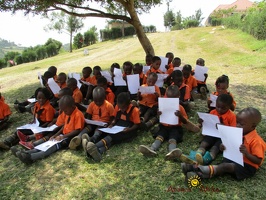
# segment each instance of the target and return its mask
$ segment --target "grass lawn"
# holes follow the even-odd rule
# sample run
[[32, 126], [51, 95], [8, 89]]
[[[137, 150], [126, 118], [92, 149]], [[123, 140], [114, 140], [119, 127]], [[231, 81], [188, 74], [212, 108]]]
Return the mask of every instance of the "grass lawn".
[[[0, 151], [0, 193], [1, 199], [196, 199], [266, 199], [264, 179], [266, 172], [265, 163], [253, 178], [238, 182], [228, 176], [220, 177], [201, 181], [207, 191], [202, 191], [196, 188], [190, 190], [184, 182], [184, 176], [181, 171], [180, 162], [172, 162], [163, 160], [169, 146], [165, 142], [158, 152], [159, 156], [155, 158], [145, 158], [137, 151], [140, 144], [150, 145], [153, 141], [150, 132], [139, 132], [139, 136], [132, 142], [114, 146], [104, 155], [101, 163], [86, 159], [82, 151], [63, 150], [30, 165], [25, 165], [12, 155], [10, 151]], [[229, 90], [233, 94], [237, 104], [236, 112], [248, 106], [257, 107], [264, 117], [257, 130], [266, 141], [266, 100], [266, 41], [259, 41], [240, 31], [208, 27], [162, 33], [153, 33], [148, 35], [154, 47], [156, 55], [164, 56], [168, 51], [173, 52], [175, 56], [180, 57], [183, 63], [188, 63], [194, 67], [197, 58], [202, 57], [209, 68], [209, 77], [207, 81], [209, 89], [213, 92], [215, 79], [224, 73], [230, 77], [230, 85]], [[139, 62], [144, 63], [145, 54], [137, 38], [129, 38], [127, 39], [110, 41], [96, 44], [88, 47], [89, 51], [89, 56], [83, 56], [83, 49], [77, 50], [72, 53], [64, 53], [49, 59], [0, 70], [1, 74], [0, 78], [1, 92], [12, 109], [11, 123], [8, 129], [0, 132], [1, 140], [15, 131], [17, 127], [29, 122], [32, 117], [29, 113], [21, 114], [16, 112], [13, 108], [13, 103], [17, 98], [20, 102], [31, 96], [40, 84], [37, 79], [37, 72], [44, 73], [51, 64], [58, 68], [58, 72], [81, 72], [83, 67], [99, 65], [105, 70], [114, 62], [121, 64], [128, 60], [134, 63]], [[184, 141], [177, 146], [186, 153], [197, 148], [201, 137], [200, 133], [194, 134], [185, 130]], [[206, 112], [206, 101], [197, 100], [195, 108], [188, 115], [193, 122], [197, 121], [197, 111]], [[220, 156], [214, 163], [222, 161]]]

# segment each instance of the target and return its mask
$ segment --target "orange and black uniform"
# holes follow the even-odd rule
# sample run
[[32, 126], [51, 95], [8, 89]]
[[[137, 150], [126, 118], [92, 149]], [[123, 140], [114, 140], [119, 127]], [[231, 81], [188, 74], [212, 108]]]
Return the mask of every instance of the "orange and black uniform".
[[108, 87], [107, 86], [106, 93], [106, 100], [113, 105], [114, 105], [115, 96], [111, 89]]
[[0, 121], [4, 119], [6, 117], [12, 114], [11, 113], [9, 106], [2, 100], [0, 100]]
[[92, 116], [92, 120], [105, 122], [108, 123], [110, 122], [110, 118], [113, 114], [114, 110], [114, 108], [112, 104], [106, 100], [105, 100], [103, 104], [100, 106], [98, 106], [93, 102], [90, 103], [86, 112]]
[[184, 77], [183, 82], [183, 83], [189, 86], [190, 90], [190, 93], [196, 86], [197, 88], [197, 81], [194, 76], [192, 76], [190, 75], [186, 80]]
[[[229, 126], [236, 127], [236, 115], [229, 109], [225, 114], [221, 115], [218, 113], [216, 109], [214, 110], [213, 110], [209, 113], [218, 116], [220, 120], [220, 124], [221, 123], [224, 125]], [[220, 144], [222, 143], [220, 138], [215, 137], [211, 136], [203, 136], [203, 141], [209, 144], [209, 148], [213, 147], [211, 146], [216, 146], [219, 150], [220, 148]]]
[[41, 106], [38, 102], [35, 103], [33, 113], [40, 123], [40, 125], [41, 125], [47, 122], [51, 122], [53, 119], [55, 115], [55, 110], [51, 105], [49, 100], [47, 100], [44, 105]]
[[81, 92], [78, 87], [73, 91], [73, 96], [72, 96], [74, 99], [75, 103], [79, 103], [78, 104], [82, 102], [83, 98], [83, 96]]
[[[171, 125], [164, 123], [160, 123], [159, 126], [159, 131], [152, 137], [155, 137], [162, 142], [166, 139], [171, 140], [169, 139], [173, 139], [178, 143], [182, 142], [183, 138], [183, 132], [182, 123], [180, 119], [177, 125]], [[186, 119], [188, 119], [187, 113], [186, 112], [182, 105], [179, 105], [179, 111], [180, 111], [182, 116]]]
[[159, 69], [157, 69], [157, 70], [152, 67], [146, 72], [146, 73], [143, 79], [143, 84], [146, 84], [147, 78], [149, 74], [149, 73], [153, 72], [159, 74], [164, 74], [164, 72]]
[[[226, 93], [232, 96], [231, 97], [233, 98], [233, 106], [235, 110], [236, 107], [236, 103], [234, 99], [232, 94], [229, 92]], [[216, 91], [211, 93], [214, 94], [212, 95], [219, 96], [219, 93]], [[209, 112], [215, 109], [215, 107], [209, 107]]]
[[174, 68], [173, 63], [169, 63], [168, 65], [169, 67], [166, 73], [170, 75], [174, 70]]
[[263, 160], [261, 162], [259, 165], [250, 161], [247, 157], [243, 155], [244, 165], [245, 166], [242, 166], [228, 159], [224, 158], [223, 162], [229, 163], [233, 163], [235, 164], [234, 177], [238, 180], [242, 180], [246, 178], [249, 178], [255, 175], [256, 172], [262, 164], [265, 157], [266, 145], [265, 141], [260, 137], [256, 130], [254, 130], [249, 133], [243, 136], [243, 142], [248, 152], [249, 153]]
[[[116, 100], [118, 95], [123, 92], [128, 92], [128, 86], [127, 85], [125, 86], [115, 86], [115, 103], [116, 105]], [[122, 78], [126, 78], [126, 76], [127, 76], [124, 72], [122, 76], [124, 77]]]

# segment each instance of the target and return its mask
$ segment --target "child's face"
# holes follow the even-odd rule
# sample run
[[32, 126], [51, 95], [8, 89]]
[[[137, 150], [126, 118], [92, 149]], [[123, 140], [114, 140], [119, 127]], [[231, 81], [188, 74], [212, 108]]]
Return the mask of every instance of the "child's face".
[[218, 114], [222, 115], [226, 113], [230, 108], [230, 106], [229, 106], [224, 103], [220, 101], [216, 101], [216, 109], [218, 113]]
[[94, 69], [93, 71], [93, 75], [97, 78], [96, 79], [100, 77], [101, 77], [101, 75], [100, 70], [98, 70]]
[[83, 78], [85, 78], [85, 79], [89, 77], [91, 73], [91, 71], [86, 70], [82, 70]]
[[44, 105], [47, 100], [45, 96], [42, 92], [38, 92], [37, 96], [37, 100], [38, 102], [41, 106]]
[[126, 112], [129, 106], [129, 104], [119, 104], [118, 102], [118, 106], [119, 108], [122, 112]]
[[150, 66], [152, 63], [152, 58], [150, 57], [146, 57], [145, 61], [147, 66]]
[[176, 84], [179, 88], [182, 84], [183, 82], [183, 77], [176, 77], [172, 78], [172, 80], [175, 86]]
[[125, 65], [124, 64], [123, 69], [125, 74], [127, 75], [131, 75], [132, 74], [132, 70], [131, 66]]
[[218, 95], [223, 94], [227, 94], [228, 84], [226, 83], [220, 83], [216, 86], [216, 90], [218, 94]]
[[191, 76], [191, 71], [183, 70], [182, 73], [183, 71], [183, 76], [185, 79], [189, 78], [190, 74]]
[[62, 104], [59, 103], [59, 109], [65, 113], [66, 115], [70, 116], [71, 115], [75, 108], [75, 106], [73, 106], [65, 105], [64, 103]]
[[141, 74], [142, 71], [140, 67], [134, 66], [133, 67], [133, 73], [136, 74]]
[[102, 106], [105, 100], [106, 99], [100, 96], [97, 96], [93, 98], [94, 103], [99, 107]]
[[102, 83], [98, 83], [97, 86], [104, 88], [106, 91], [107, 87], [107, 84]]
[[151, 76], [148, 76], [147, 81], [148, 82], [146, 82], [148, 86], [154, 86], [157, 80], [157, 79]]
[[58, 83], [62, 85], [63, 84], [67, 81], [66, 80], [64, 77], [60, 76], [58, 76], [57, 81]]
[[158, 70], [159, 69], [161, 64], [161, 60], [158, 60], [152, 63], [152, 68], [155, 68], [153, 69]]
[[182, 64], [181, 63], [180, 61], [175, 59], [174, 61], [173, 59], [173, 65], [174, 67], [178, 67]]
[[243, 135], [245, 135], [254, 130], [255, 128], [254, 124], [250, 118], [249, 117], [247, 113], [239, 113], [238, 115], [237, 113], [236, 119], [237, 123], [237, 127], [242, 128], [243, 128]]
[[172, 56], [171, 54], [167, 56], [168, 60], [168, 64], [170, 64], [173, 60], [173, 54]]

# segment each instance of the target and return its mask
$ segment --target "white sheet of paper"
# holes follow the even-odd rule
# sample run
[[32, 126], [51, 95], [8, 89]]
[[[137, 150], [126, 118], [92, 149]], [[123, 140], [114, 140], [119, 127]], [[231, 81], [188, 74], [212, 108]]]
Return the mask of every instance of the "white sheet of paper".
[[150, 66], [143, 66], [143, 72], [145, 75], [150, 68]]
[[183, 67], [174, 67], [173, 71], [178, 70], [182, 71], [183, 69]]
[[72, 74], [72, 78], [75, 78], [77, 81], [77, 87], [80, 88], [81, 87], [81, 83], [79, 81], [81, 78], [79, 73], [70, 73]]
[[139, 88], [139, 92], [142, 94], [154, 94], [155, 92], [155, 86], [140, 86]]
[[131, 95], [132, 94], [137, 94], [138, 92], [139, 86], [140, 88], [139, 74], [134, 74], [132, 75], [127, 75], [127, 81], [128, 89]]
[[114, 68], [114, 76], [115, 74], [114, 79], [114, 85], [117, 86], [126, 86], [126, 82], [123, 78], [121, 69]]
[[60, 141], [53, 140], [49, 140], [39, 145], [34, 147], [34, 148], [38, 150], [46, 152], [44, 151], [46, 151], [50, 148], [56, 144], [60, 142]]
[[41, 72], [38, 72], [38, 76], [40, 81], [41, 86], [44, 87], [43, 81], [42, 77]]
[[158, 76], [158, 78], [155, 84], [156, 85], [159, 87], [163, 87], [165, 77], [166, 79], [168, 75], [169, 74], [157, 74]]
[[106, 125], [107, 125], [107, 123], [99, 121], [93, 120], [85, 119], [85, 122], [88, 124], [97, 125], [98, 126], [102, 126], [102, 127]]
[[205, 78], [204, 74], [208, 72], [208, 68], [204, 66], [205, 67], [196, 65], [195, 69], [195, 73], [194, 76], [196, 79], [197, 80], [202, 81], [202, 83], [205, 79]]
[[210, 100], [213, 102], [209, 105], [212, 107], [216, 107], [216, 101], [218, 97], [218, 96], [211, 94], [210, 95]]
[[161, 60], [161, 64], [159, 69], [164, 72], [168, 71], [167, 70], [165, 67], [167, 64], [168, 66], [168, 61], [169, 59], [167, 57], [159, 56]]
[[112, 83], [113, 82], [111, 77], [111, 73], [110, 75], [109, 71], [101, 71], [101, 75], [105, 77], [107, 79], [107, 83], [108, 82]]
[[28, 102], [33, 103], [37, 102], [36, 98], [31, 98], [27, 99]]
[[162, 113], [160, 116], [160, 122], [172, 125], [177, 125], [179, 122], [179, 118], [174, 114], [178, 109], [179, 111], [179, 98], [163, 98], [159, 97], [158, 100], [159, 111], [163, 112]]
[[51, 90], [53, 93], [54, 94], [58, 94], [60, 90], [60, 89], [59, 85], [55, 82], [53, 78], [49, 78], [48, 81], [48, 85]]
[[220, 134], [222, 142], [226, 149], [223, 152], [223, 157], [224, 157], [233, 161], [241, 165], [242, 166], [244, 166], [243, 155], [240, 151], [239, 148], [240, 147], [242, 143], [243, 133], [243, 128], [233, 127], [221, 125], [218, 125], [218, 130]]
[[198, 112], [199, 118], [201, 118], [203, 120], [202, 127], [202, 134], [205, 135], [216, 137], [220, 138], [220, 136], [219, 132], [216, 127], [217, 126], [215, 125], [220, 123], [218, 116], [207, 113], [204, 113]]
[[118, 126], [114, 126], [111, 128], [103, 128], [99, 129], [100, 131], [111, 134], [116, 134], [124, 130], [125, 128], [126, 127]]
[[71, 72], [68, 73], [68, 78], [73, 78], [73, 76]]
[[94, 85], [89, 82], [84, 81], [80, 80], [82, 83], [89, 86], [90, 85]]
[[30, 129], [34, 134], [36, 133], [40, 133], [46, 131], [52, 131], [56, 128], [58, 127], [58, 126], [54, 124], [53, 126], [44, 128], [43, 127], [39, 127], [39, 121], [38, 123], [32, 124], [28, 124], [18, 127], [17, 126], [17, 130], [24, 129]]

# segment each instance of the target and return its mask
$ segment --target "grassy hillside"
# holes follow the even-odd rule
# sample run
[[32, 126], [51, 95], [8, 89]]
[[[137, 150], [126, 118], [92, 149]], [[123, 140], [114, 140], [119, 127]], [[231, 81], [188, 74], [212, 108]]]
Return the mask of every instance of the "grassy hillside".
[[[266, 195], [264, 191], [264, 179], [266, 172], [266, 163], [252, 179], [239, 182], [235, 181], [230, 176], [220, 177], [209, 180], [205, 180], [201, 183], [206, 187], [217, 190], [204, 192], [196, 189], [189, 191], [184, 183], [184, 176], [181, 172], [180, 162], [174, 162], [164, 161], [164, 157], [167, 152], [167, 143], [163, 144], [159, 151], [159, 156], [155, 158], [145, 158], [137, 151], [140, 144], [150, 145], [153, 141], [150, 132], [139, 132], [139, 136], [133, 142], [114, 146], [105, 154], [101, 163], [95, 163], [91, 160], [87, 160], [81, 151], [64, 150], [29, 166], [23, 164], [9, 152], [0, 151], [0, 196], [4, 199], [40, 199], [195, 199], [265, 199]], [[214, 29], [209, 27], [162, 33], [153, 33], [148, 35], [157, 55], [164, 55], [169, 51], [173, 52], [175, 56], [180, 57], [183, 63], [187, 63], [195, 66], [196, 58], [203, 57], [209, 70], [208, 86], [213, 92], [215, 79], [222, 74], [227, 74], [231, 80], [229, 90], [233, 94], [237, 104], [236, 112], [247, 106], [253, 106], [259, 109], [264, 117], [258, 129], [262, 136], [266, 141], [266, 128], [265, 119], [266, 107], [265, 103], [266, 95], [266, 41], [258, 41], [250, 36], [239, 31], [219, 28]], [[38, 72], [43, 73], [49, 66], [53, 65], [57, 67], [59, 72], [81, 72], [83, 67], [99, 65], [106, 70], [114, 61], [121, 64], [125, 61], [138, 62], [144, 63], [145, 54], [137, 38], [128, 38], [130, 39], [110, 41], [96, 44], [89, 47], [89, 55], [84, 57], [82, 49], [37, 62], [25, 64], [0, 70], [1, 74], [0, 79], [1, 91], [12, 108], [13, 113], [11, 118], [12, 124], [8, 130], [0, 132], [0, 140], [14, 132], [17, 126], [27, 123], [31, 118], [30, 114], [18, 114], [13, 109], [14, 99], [23, 100], [31, 96], [39, 85], [37, 77]], [[201, 137], [199, 133], [195, 134], [185, 131], [184, 140], [178, 147], [188, 154], [191, 149], [196, 149]], [[196, 111], [206, 111], [206, 102], [198, 100], [195, 109], [188, 115], [192, 121], [197, 121]], [[217, 163], [222, 159], [220, 157], [213, 163]], [[177, 188], [172, 192], [168, 189]]]

